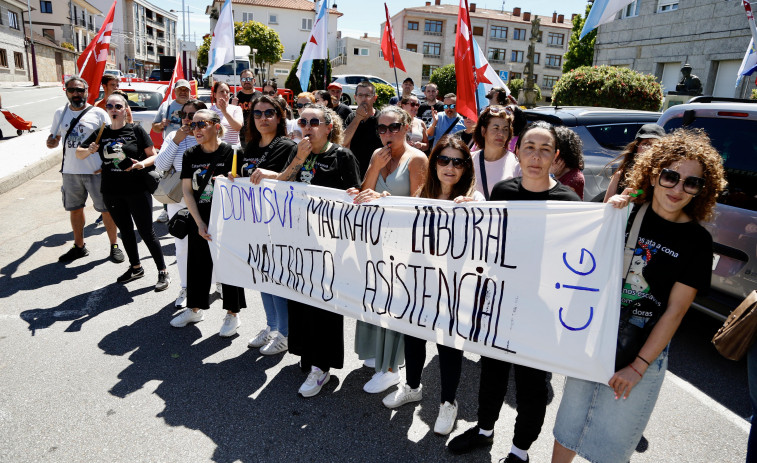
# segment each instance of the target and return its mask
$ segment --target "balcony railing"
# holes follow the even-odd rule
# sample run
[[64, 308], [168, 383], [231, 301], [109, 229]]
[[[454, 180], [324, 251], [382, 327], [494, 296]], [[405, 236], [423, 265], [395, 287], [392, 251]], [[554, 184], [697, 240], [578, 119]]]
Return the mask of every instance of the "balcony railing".
[[424, 31], [424, 35], [437, 36], [442, 36], [443, 34], [442, 32], [428, 31]]
[[487, 60], [491, 63], [504, 63], [507, 61], [503, 58], [504, 59], [499, 59], [491, 58]]
[[440, 54], [424, 53], [424, 58], [439, 58], [441, 57]]
[[560, 65], [547, 64], [543, 67], [550, 69], [560, 69], [563, 67]]
[[347, 64], [347, 56], [345, 55], [341, 55], [331, 60], [331, 64], [332, 68], [335, 67], [345, 65]]

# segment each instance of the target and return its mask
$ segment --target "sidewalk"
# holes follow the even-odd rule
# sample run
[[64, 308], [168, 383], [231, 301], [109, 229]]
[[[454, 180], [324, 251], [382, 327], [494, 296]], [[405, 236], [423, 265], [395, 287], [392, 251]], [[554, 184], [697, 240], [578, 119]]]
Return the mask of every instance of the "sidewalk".
[[45, 172], [54, 166], [60, 165], [62, 158], [62, 144], [53, 149], [46, 148], [46, 141], [50, 130], [43, 130], [26, 134], [0, 142], [0, 195]]
[[[0, 90], [4, 89], [19, 88], [34, 88], [33, 81], [20, 81], [18, 82], [0, 82]], [[39, 82], [39, 86], [37, 88], [41, 88], [61, 86], [62, 88], [62, 82]]]

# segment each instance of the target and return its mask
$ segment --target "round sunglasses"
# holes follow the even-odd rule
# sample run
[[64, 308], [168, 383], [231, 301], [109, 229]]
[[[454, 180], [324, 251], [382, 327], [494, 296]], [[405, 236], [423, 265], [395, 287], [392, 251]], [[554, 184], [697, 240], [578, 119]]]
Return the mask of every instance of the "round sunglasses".
[[189, 127], [193, 130], [200, 129], [204, 129], [209, 126], [211, 126], [212, 128], [213, 122], [209, 121], [196, 121], [198, 122], [193, 122], [189, 124]]
[[450, 104], [448, 105], [447, 104], [443, 105], [443, 107], [445, 110], [448, 109], [454, 109], [456, 108], [456, 104]]
[[297, 123], [299, 127], [304, 128], [308, 126], [309, 125], [314, 128], [319, 126], [322, 122], [326, 122], [322, 121], [317, 118], [312, 118], [308, 120], [304, 118], [301, 118], [297, 120]]
[[[680, 173], [670, 169], [663, 168], [659, 176], [658, 182], [661, 187], [668, 188], [675, 188], [681, 180]], [[697, 195], [701, 192], [705, 185], [705, 179], [700, 177], [690, 176], [683, 180], [683, 191], [693, 196]]]
[[105, 106], [107, 110], [113, 110], [111, 109], [121, 110], [125, 107], [124, 106], [123, 104], [111, 104], [109, 103], [105, 105]]

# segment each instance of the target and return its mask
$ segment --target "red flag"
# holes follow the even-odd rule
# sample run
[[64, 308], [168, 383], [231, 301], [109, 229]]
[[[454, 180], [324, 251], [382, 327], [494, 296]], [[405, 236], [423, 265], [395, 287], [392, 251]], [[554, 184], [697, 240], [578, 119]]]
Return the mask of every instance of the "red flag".
[[389, 63], [390, 68], [397, 68], [406, 73], [406, 70], [403, 63], [394, 37], [392, 25], [388, 11], [388, 8], [385, 2], [386, 20], [381, 46], [385, 61]]
[[478, 117], [475, 92], [476, 87], [475, 72], [475, 59], [473, 54], [470, 19], [468, 12], [467, 0], [460, 0], [454, 56], [457, 81], [457, 95], [456, 104], [457, 112], [463, 116], [475, 121]]
[[181, 65], [181, 57], [177, 56], [175, 67], [170, 81], [164, 97], [162, 103], [167, 101], [170, 95], [170, 99], [175, 99], [175, 93], [174, 86], [177, 80], [185, 79]]
[[115, 0], [103, 24], [98, 33], [92, 40], [82, 53], [77, 60], [77, 66], [79, 70], [79, 76], [88, 82], [90, 89], [88, 99], [88, 103], [93, 104], [97, 98], [99, 93], [96, 89], [99, 89], [102, 77], [105, 67], [108, 55], [113, 24], [116, 2]]

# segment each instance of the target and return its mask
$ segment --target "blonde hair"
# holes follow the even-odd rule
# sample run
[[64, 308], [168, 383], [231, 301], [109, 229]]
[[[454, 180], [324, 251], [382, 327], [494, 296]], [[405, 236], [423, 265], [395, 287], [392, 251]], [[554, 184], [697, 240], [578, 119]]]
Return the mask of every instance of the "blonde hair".
[[222, 138], [225, 132], [223, 125], [220, 125], [221, 121], [220, 117], [217, 113], [212, 110], [208, 109], [201, 109], [196, 111], [195, 116], [199, 116], [204, 118], [214, 123], [215, 124], [219, 124], [220, 126], [218, 130], [218, 138]]

